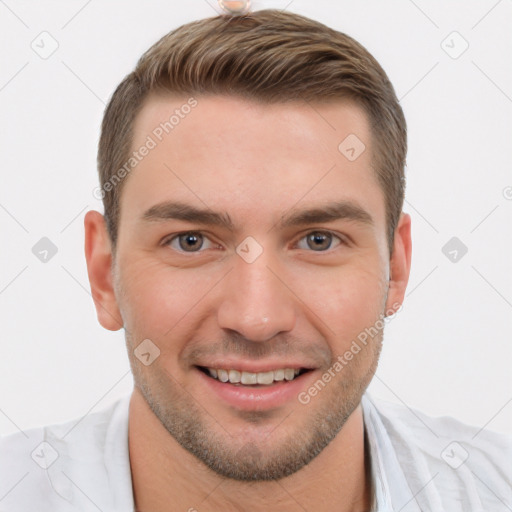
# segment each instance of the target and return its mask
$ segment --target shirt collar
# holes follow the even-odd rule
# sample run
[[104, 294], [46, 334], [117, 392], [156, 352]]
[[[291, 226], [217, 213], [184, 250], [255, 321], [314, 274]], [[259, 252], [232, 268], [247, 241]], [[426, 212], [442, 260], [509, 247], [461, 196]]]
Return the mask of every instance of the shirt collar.
[[371, 475], [373, 494], [373, 500], [371, 512], [393, 512], [393, 503], [404, 503], [408, 501], [409, 489], [405, 476], [396, 456], [396, 454], [388, 434], [378, 412], [369, 395], [365, 393], [362, 398], [361, 403], [363, 411], [366, 445], [369, 450], [369, 456], [371, 467]]

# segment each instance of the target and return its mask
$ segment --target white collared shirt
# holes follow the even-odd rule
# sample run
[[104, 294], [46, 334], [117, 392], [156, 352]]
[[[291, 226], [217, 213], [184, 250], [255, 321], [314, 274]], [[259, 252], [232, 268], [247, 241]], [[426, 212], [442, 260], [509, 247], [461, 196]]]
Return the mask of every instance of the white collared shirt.
[[[377, 400], [365, 394], [362, 401], [365, 428], [370, 451], [372, 477], [375, 503], [371, 512], [512, 512], [512, 436], [487, 431], [463, 424], [450, 417], [432, 418], [414, 409]], [[0, 512], [71, 512], [132, 512], [134, 507], [128, 445], [128, 417], [130, 394], [107, 408], [74, 421], [19, 432], [0, 439]]]

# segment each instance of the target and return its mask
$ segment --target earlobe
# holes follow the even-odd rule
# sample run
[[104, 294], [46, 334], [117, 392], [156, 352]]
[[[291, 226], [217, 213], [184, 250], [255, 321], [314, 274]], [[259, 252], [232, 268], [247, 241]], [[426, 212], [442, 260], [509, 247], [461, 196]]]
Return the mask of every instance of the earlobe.
[[402, 213], [397, 226], [395, 230], [393, 252], [390, 261], [390, 278], [388, 294], [386, 305], [386, 314], [391, 315], [401, 307], [404, 297], [409, 278], [410, 272], [412, 250], [411, 229], [411, 219], [409, 214]]
[[112, 262], [112, 250], [103, 215], [96, 211], [88, 211], [84, 219], [85, 235], [85, 254], [91, 291], [97, 313], [98, 320], [104, 328], [115, 331], [123, 327], [123, 322], [114, 292], [113, 279], [111, 268]]

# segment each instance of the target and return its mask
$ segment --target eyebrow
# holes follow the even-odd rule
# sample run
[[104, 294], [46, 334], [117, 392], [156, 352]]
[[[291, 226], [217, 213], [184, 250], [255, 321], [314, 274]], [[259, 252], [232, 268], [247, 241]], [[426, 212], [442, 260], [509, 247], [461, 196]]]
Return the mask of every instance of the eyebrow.
[[[359, 205], [351, 201], [343, 200], [299, 211], [292, 209], [290, 213], [282, 215], [280, 220], [276, 225], [282, 228], [294, 227], [318, 223], [332, 222], [338, 220], [347, 220], [370, 226], [374, 224], [372, 216]], [[185, 203], [169, 201], [154, 205], [144, 212], [142, 219], [146, 221], [155, 221], [180, 220], [210, 226], [216, 226], [235, 231], [235, 225], [227, 212], [216, 212], [208, 208], [197, 208]]]
[[147, 221], [164, 221], [173, 219], [178, 220], [187, 221], [200, 224], [223, 227], [230, 230], [234, 230], [234, 225], [228, 213], [217, 213], [208, 208], [200, 209], [184, 203], [178, 202], [164, 202], [153, 206], [144, 212], [142, 218]]
[[320, 206], [287, 215], [283, 215], [279, 224], [283, 228], [319, 223], [332, 222], [338, 220], [345, 220], [354, 221], [361, 224], [372, 226], [374, 223], [372, 216], [359, 205], [351, 201], [343, 201], [333, 202]]

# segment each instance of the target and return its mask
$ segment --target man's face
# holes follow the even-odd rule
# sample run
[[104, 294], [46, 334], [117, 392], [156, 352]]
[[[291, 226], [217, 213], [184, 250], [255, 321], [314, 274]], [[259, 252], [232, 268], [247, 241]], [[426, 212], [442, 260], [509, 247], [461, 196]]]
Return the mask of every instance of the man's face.
[[[307, 405], [298, 399], [344, 354], [362, 331], [375, 325], [397, 297], [388, 295], [389, 265], [384, 196], [371, 165], [371, 140], [368, 122], [362, 110], [347, 102], [312, 105], [300, 102], [267, 106], [229, 97], [197, 97], [197, 106], [158, 141], [154, 130], [186, 102], [187, 98], [150, 96], [135, 123], [133, 151], [147, 143], [149, 135], [157, 143], [131, 172], [122, 191], [114, 276], [116, 301], [127, 333], [127, 346], [136, 385], [165, 428], [183, 446], [219, 474], [241, 480], [281, 478], [300, 469], [318, 454], [334, 437], [356, 407], [375, 370], [382, 341], [382, 331], [368, 342]], [[352, 162], [337, 147], [350, 134], [355, 134], [367, 149]], [[148, 338], [161, 352], [147, 367], [134, 354], [135, 347]]]

